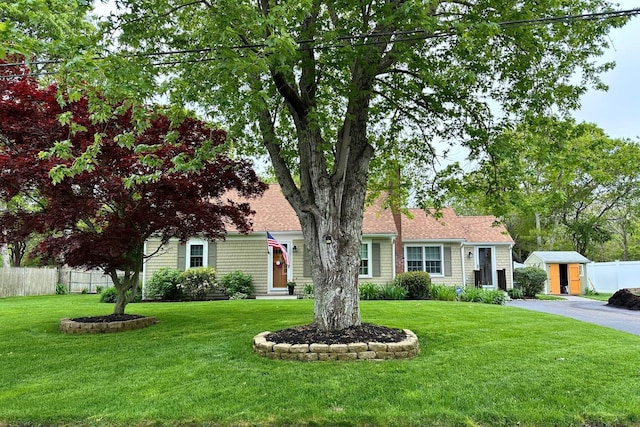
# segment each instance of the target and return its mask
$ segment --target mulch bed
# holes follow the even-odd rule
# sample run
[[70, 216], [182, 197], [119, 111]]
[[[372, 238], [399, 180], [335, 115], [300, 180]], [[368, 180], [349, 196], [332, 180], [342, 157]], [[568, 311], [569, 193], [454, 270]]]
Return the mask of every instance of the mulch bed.
[[112, 322], [127, 321], [142, 318], [146, 316], [142, 316], [133, 314], [111, 314], [111, 315], [84, 317], [70, 319], [76, 322], [85, 323], [101, 323]]
[[354, 326], [338, 331], [324, 331], [319, 329], [313, 325], [306, 325], [285, 329], [269, 334], [265, 337], [269, 342], [292, 344], [346, 344], [360, 342], [380, 342], [384, 343], [395, 342], [401, 342], [406, 338], [406, 334], [403, 330], [365, 323], [359, 326]]
[[640, 310], [640, 296], [633, 293], [628, 289], [621, 289], [615, 293], [610, 297], [608, 301], [608, 305], [616, 307], [625, 308], [632, 310]]

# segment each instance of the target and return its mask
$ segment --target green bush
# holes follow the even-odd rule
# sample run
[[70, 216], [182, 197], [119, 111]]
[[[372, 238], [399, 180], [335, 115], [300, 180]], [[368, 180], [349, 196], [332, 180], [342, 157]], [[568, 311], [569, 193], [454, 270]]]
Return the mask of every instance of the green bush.
[[455, 287], [446, 285], [432, 285], [430, 289], [430, 294], [432, 299], [444, 301], [457, 301], [457, 295]]
[[68, 294], [68, 289], [65, 284], [59, 283], [56, 286], [55, 291], [56, 295], [64, 295]]
[[523, 291], [519, 288], [512, 288], [507, 291], [510, 298], [515, 299], [522, 299], [524, 296]]
[[546, 271], [537, 267], [527, 267], [523, 268], [514, 269], [514, 279], [519, 285], [523, 292], [524, 296], [533, 298], [537, 293], [541, 293], [543, 291], [545, 282], [547, 279], [547, 275]]
[[252, 276], [241, 271], [236, 270], [229, 273], [222, 277], [220, 281], [225, 290], [225, 292], [229, 297], [237, 293], [242, 293], [247, 295], [251, 295], [254, 291], [254, 287], [253, 283]]
[[431, 279], [429, 273], [421, 271], [414, 271], [412, 272], [406, 272], [398, 274], [394, 281], [395, 284], [404, 288], [407, 292], [407, 299], [417, 300], [420, 299], [426, 299], [429, 294], [429, 290], [431, 283]]
[[115, 303], [117, 299], [117, 291], [115, 287], [110, 287], [100, 294], [100, 302], [105, 303]]
[[180, 270], [171, 268], [161, 268], [152, 275], [146, 285], [146, 297], [150, 299], [175, 300], [181, 300], [185, 298], [181, 290], [177, 287], [181, 280], [181, 276], [182, 272]]
[[382, 298], [382, 292], [379, 286], [371, 282], [366, 282], [359, 285], [359, 291], [360, 299], [365, 300], [377, 300]]
[[459, 300], [467, 302], [484, 302], [485, 296], [484, 297], [485, 290], [481, 288], [468, 287], [463, 289], [460, 295]]
[[97, 294], [101, 294], [102, 293], [104, 289], [103, 286], [96, 286], [96, 292]]
[[314, 289], [313, 284], [305, 284], [303, 288], [302, 298], [305, 299], [314, 299]]
[[406, 298], [407, 292], [405, 288], [392, 283], [387, 284], [381, 288], [381, 295], [383, 299], [388, 300], [402, 300]]
[[188, 300], [204, 300], [210, 290], [215, 289], [218, 285], [216, 281], [216, 270], [210, 267], [199, 267], [195, 268], [191, 268], [181, 273], [179, 282], [177, 287], [185, 296]]
[[[114, 287], [109, 287], [100, 294], [100, 302], [107, 303], [115, 303], [117, 299], [117, 289]], [[135, 298], [130, 302], [136, 303], [141, 301], [141, 294], [142, 290], [139, 284]]]

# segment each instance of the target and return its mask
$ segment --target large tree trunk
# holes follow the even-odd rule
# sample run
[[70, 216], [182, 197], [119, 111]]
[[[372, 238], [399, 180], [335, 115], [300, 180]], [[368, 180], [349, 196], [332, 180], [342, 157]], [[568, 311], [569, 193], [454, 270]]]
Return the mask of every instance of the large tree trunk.
[[[306, 214], [301, 215], [301, 223], [305, 240], [305, 250], [310, 252], [315, 297], [314, 305], [314, 325], [323, 330], [339, 330], [361, 324], [360, 316], [358, 283], [362, 226], [362, 217], [366, 187], [351, 188], [335, 205], [331, 197], [324, 209], [320, 209], [320, 215]], [[338, 197], [335, 193], [329, 193]]]
[[137, 292], [139, 275], [138, 271], [134, 272], [126, 271], [123, 277], [119, 277], [115, 268], [105, 272], [110, 276], [117, 291], [117, 297], [114, 309], [113, 314], [124, 314], [126, 305], [135, 299]]

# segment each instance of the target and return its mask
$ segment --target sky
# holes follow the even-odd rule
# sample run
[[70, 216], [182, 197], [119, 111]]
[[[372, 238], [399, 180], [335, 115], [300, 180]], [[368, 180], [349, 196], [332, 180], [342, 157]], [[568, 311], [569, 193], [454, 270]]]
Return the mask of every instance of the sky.
[[[612, 30], [609, 36], [612, 46], [603, 56], [603, 60], [610, 61], [615, 61], [616, 65], [614, 69], [602, 75], [603, 82], [609, 86], [609, 90], [605, 92], [591, 90], [582, 98], [582, 108], [573, 114], [574, 118], [579, 122], [584, 121], [594, 123], [604, 130], [611, 137], [639, 140], [640, 136], [640, 15], [632, 18], [624, 27]], [[619, 0], [621, 10], [640, 8], [640, 0]]]

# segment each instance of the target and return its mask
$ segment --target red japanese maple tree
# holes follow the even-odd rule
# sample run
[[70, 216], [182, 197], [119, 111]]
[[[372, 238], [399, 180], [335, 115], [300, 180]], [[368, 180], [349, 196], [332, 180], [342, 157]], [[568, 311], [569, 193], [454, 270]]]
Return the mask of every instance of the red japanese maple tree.
[[[76, 267], [99, 268], [111, 277], [118, 293], [114, 314], [123, 314], [127, 303], [134, 298], [143, 260], [150, 255], [143, 252], [145, 240], [155, 235], [165, 242], [174, 237], [184, 240], [197, 234], [210, 239], [224, 238], [227, 225], [231, 224], [241, 232], [250, 232], [252, 211], [247, 203], [236, 203], [224, 196], [230, 189], [245, 197], [260, 196], [266, 187], [261, 183], [248, 161], [231, 159], [221, 147], [227, 137], [224, 131], [209, 128], [205, 122], [189, 118], [174, 126], [165, 114], [153, 114], [148, 128], [141, 133], [134, 131], [130, 110], [109, 121], [93, 123], [87, 99], [58, 103], [56, 86], [41, 87], [34, 79], [25, 76], [16, 78], [25, 69], [4, 67], [0, 82], [0, 200], [6, 202], [18, 195], [30, 199], [30, 208], [2, 212], [0, 216], [0, 228], [6, 232], [0, 238], [7, 241], [22, 239], [34, 232], [45, 236], [35, 250], [37, 254]], [[96, 137], [100, 139], [99, 150], [79, 172], [68, 174], [55, 184], [51, 176], [56, 168], [73, 166], [87, 149], [95, 148]]]

